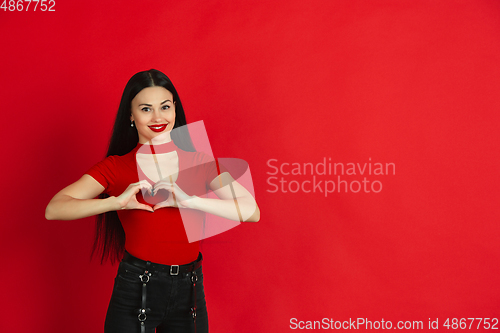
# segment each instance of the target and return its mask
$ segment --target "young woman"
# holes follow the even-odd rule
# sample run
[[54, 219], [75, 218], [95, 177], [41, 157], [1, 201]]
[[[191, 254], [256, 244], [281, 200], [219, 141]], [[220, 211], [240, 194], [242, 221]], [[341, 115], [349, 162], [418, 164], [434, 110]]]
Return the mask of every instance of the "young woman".
[[[260, 217], [259, 209], [252, 195], [227, 172], [221, 172], [221, 167], [208, 155], [195, 151], [188, 132], [180, 130], [187, 124], [183, 108], [177, 92], [169, 78], [156, 69], [137, 73], [128, 82], [123, 93], [106, 158], [94, 166], [76, 182], [68, 186], [55, 195], [46, 208], [46, 219], [71, 220], [97, 215], [96, 238], [93, 251], [101, 251], [101, 260], [123, 258], [119, 266], [105, 322], [105, 332], [208, 332], [208, 319], [203, 286], [202, 257], [199, 251], [199, 241], [188, 240], [188, 233], [202, 232], [204, 215], [208, 213], [238, 221], [258, 221]], [[208, 190], [213, 191], [219, 199], [212, 199], [205, 196]]]

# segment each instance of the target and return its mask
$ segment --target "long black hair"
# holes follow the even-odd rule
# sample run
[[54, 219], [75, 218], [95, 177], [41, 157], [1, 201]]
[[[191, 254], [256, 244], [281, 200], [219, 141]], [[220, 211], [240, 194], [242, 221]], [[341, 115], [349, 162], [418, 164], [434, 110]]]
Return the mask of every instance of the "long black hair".
[[[109, 144], [109, 146], [106, 156], [117, 155], [124, 155], [130, 152], [137, 146], [139, 140], [136, 127], [131, 127], [130, 114], [131, 116], [131, 103], [135, 96], [143, 89], [149, 87], [159, 86], [163, 87], [172, 93], [176, 112], [174, 129], [187, 124], [183, 107], [178, 94], [171, 80], [163, 73], [152, 68], [151, 70], [139, 72], [132, 76], [126, 85], [122, 95]], [[124, 252], [125, 238], [125, 233], [116, 211], [111, 211], [103, 214], [99, 214], [96, 219], [95, 237], [91, 257], [98, 253], [101, 258], [101, 264], [108, 259], [113, 263], [121, 258]], [[189, 151], [195, 151], [187, 130], [182, 132], [176, 131], [172, 131], [172, 139], [179, 148]], [[105, 193], [98, 196], [102, 199], [109, 197]]]

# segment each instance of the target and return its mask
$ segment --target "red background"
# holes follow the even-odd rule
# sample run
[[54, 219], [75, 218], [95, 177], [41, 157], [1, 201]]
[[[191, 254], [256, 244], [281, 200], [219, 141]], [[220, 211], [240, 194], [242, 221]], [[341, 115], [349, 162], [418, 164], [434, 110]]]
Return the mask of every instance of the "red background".
[[[60, 1], [56, 1], [55, 12], [0, 12], [2, 57], [0, 94], [3, 152], [3, 214], [0, 226], [2, 298], [0, 332], [100, 332], [102, 328], [116, 267], [89, 260], [94, 224], [92, 218], [73, 221], [45, 221], [44, 208], [53, 195], [103, 158], [122, 90], [132, 73], [155, 67], [170, 76], [180, 94], [190, 122], [204, 120], [215, 156], [245, 158], [251, 168], [262, 220], [256, 224], [244, 224], [203, 243], [206, 291], [212, 332], [290, 332], [290, 318], [305, 320], [364, 318], [371, 320], [421, 320], [476, 317], [500, 317], [500, 242], [499, 209], [500, 3], [496, 1], [275, 1], [259, 2], [215, 1]], [[320, 193], [270, 193], [268, 160], [316, 164], [325, 158], [344, 163], [395, 163], [396, 175], [369, 177], [384, 183], [381, 193], [335, 193], [326, 197]], [[312, 176], [286, 176], [301, 182]]]

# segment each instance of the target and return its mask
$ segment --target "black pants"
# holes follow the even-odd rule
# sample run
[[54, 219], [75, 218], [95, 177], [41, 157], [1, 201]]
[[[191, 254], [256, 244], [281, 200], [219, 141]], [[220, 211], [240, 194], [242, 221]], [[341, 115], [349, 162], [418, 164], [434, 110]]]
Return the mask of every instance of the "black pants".
[[[167, 272], [150, 271], [151, 275], [146, 288], [146, 308], [150, 309], [146, 314], [145, 326], [147, 333], [163, 333], [180, 333], [195, 332], [192, 311], [195, 302], [194, 297], [196, 292], [196, 333], [208, 333], [208, 318], [204, 292], [202, 267], [200, 266], [195, 272], [197, 280], [194, 291], [191, 277], [194, 273], [187, 273], [176, 275], [171, 275]], [[142, 305], [142, 292], [143, 284], [139, 275], [144, 274], [144, 269], [122, 261], [119, 266], [105, 321], [105, 333], [140, 333], [141, 327], [138, 315]]]

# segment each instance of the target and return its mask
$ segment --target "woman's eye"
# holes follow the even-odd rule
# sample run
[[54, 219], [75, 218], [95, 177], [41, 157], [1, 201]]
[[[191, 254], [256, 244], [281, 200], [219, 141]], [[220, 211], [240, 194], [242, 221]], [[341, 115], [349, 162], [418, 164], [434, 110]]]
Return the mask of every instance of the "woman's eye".
[[145, 108], [140, 109], [145, 112], [149, 112], [150, 110], [150, 108], [148, 107], [143, 107]]
[[170, 106], [169, 105], [165, 105], [161, 108], [164, 110], [166, 110], [170, 108]]

